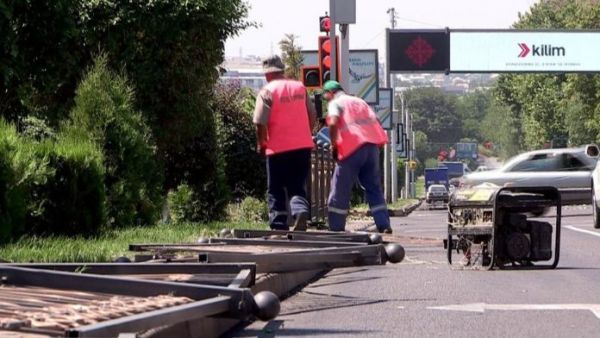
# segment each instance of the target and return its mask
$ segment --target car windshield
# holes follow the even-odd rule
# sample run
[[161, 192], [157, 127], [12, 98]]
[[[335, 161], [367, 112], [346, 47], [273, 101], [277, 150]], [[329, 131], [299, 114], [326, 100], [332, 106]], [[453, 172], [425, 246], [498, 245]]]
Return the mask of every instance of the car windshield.
[[445, 192], [446, 190], [447, 189], [443, 186], [431, 186], [430, 189], [430, 191], [435, 192]]

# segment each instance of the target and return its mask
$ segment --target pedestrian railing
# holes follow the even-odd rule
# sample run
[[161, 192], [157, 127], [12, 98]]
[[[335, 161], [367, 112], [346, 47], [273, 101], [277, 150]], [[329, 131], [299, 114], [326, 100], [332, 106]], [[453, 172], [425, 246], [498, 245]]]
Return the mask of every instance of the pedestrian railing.
[[310, 223], [317, 226], [325, 224], [327, 219], [327, 202], [331, 184], [331, 179], [335, 163], [331, 154], [330, 144], [317, 141], [316, 147], [312, 149], [311, 160], [311, 169], [307, 184], [307, 193], [310, 205]]

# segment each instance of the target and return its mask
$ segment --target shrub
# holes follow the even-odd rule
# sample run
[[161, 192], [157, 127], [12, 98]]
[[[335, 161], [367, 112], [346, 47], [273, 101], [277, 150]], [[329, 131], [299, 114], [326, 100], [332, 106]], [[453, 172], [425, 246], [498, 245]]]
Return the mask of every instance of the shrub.
[[105, 182], [107, 195], [110, 223], [118, 225], [132, 225], [138, 220], [146, 224], [154, 222], [158, 218], [161, 202], [162, 176], [155, 158], [156, 149], [149, 129], [140, 113], [133, 108], [134, 94], [126, 78], [110, 71], [107, 66], [106, 56], [100, 55], [93, 66], [85, 75], [78, 89], [74, 108], [71, 113], [70, 121], [64, 128], [68, 134], [81, 136], [86, 135], [101, 148], [104, 154], [104, 165], [106, 172]]
[[81, 139], [62, 137], [56, 141], [50, 140], [39, 142], [18, 135], [14, 127], [0, 120], [0, 195], [0, 240], [5, 240], [23, 233], [40, 234], [87, 234], [94, 233], [105, 224], [105, 201], [103, 180], [102, 156], [100, 152], [91, 142]]
[[23, 188], [17, 184], [19, 178], [14, 163], [20, 156], [17, 153], [19, 145], [19, 138], [14, 128], [6, 123], [4, 120], [0, 119], [0, 240], [7, 239], [13, 232], [22, 231], [24, 224], [25, 216], [27, 212], [25, 202]]
[[169, 211], [171, 220], [175, 223], [178, 224], [188, 221], [194, 218], [194, 193], [190, 186], [186, 184], [181, 184], [177, 189], [168, 193], [167, 202], [168, 200]]
[[33, 184], [28, 187], [29, 210], [26, 222], [28, 232], [39, 234], [82, 234], [87, 235], [96, 234], [106, 222], [104, 179], [104, 171], [101, 152], [91, 141], [65, 136], [59, 137], [56, 142], [47, 141], [36, 146], [36, 160], [45, 162], [51, 170], [41, 185]]
[[228, 206], [229, 220], [235, 222], [242, 222], [259, 223], [268, 221], [268, 207], [266, 201], [262, 200], [252, 197], [246, 197], [239, 203], [233, 203]]
[[266, 192], [266, 173], [264, 159], [255, 152], [256, 139], [252, 115], [255, 100], [254, 95], [242, 89], [239, 84], [219, 84], [215, 90], [215, 95], [212, 105], [217, 117], [218, 135], [219, 143], [225, 164], [225, 172], [228, 186], [234, 199], [238, 200], [248, 196], [263, 198]]

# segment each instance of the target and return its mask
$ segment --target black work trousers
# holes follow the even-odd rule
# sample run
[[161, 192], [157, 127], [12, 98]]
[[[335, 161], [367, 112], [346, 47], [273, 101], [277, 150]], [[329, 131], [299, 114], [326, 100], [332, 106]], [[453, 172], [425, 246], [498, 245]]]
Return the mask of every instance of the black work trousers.
[[288, 217], [286, 194], [290, 201], [290, 209], [291, 213], [294, 218], [303, 213], [308, 213], [309, 209], [309, 204], [306, 197], [306, 182], [310, 169], [310, 165], [311, 149], [299, 149], [268, 156], [266, 161], [267, 169], [268, 188], [269, 222], [271, 229], [278, 230], [288, 230], [289, 228], [287, 221]]

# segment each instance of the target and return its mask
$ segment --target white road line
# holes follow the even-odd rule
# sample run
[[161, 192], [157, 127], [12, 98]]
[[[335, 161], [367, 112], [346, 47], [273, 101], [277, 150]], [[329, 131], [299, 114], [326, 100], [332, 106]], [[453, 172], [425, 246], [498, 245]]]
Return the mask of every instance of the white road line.
[[588, 230], [582, 229], [572, 226], [566, 226], [564, 227], [570, 230], [587, 234], [595, 236], [600, 237], [600, 233]]
[[432, 307], [427, 307], [427, 309], [436, 310], [475, 312], [482, 313], [486, 310], [512, 311], [527, 310], [535, 310], [539, 311], [548, 310], [589, 310], [600, 320], [600, 304], [497, 304], [475, 303], [469, 304], [460, 304]]

